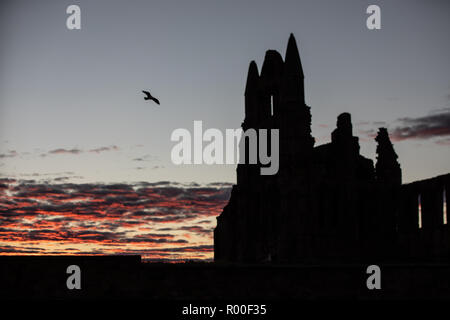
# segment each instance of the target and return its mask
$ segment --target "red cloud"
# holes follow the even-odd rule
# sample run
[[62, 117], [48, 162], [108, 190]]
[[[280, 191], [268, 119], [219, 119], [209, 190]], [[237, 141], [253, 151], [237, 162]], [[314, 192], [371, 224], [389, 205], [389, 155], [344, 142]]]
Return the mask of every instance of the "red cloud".
[[[0, 254], [142, 254], [144, 259], [161, 260], [212, 259], [212, 229], [215, 223], [215, 218], [226, 204], [230, 191], [229, 184], [218, 183], [204, 187], [194, 187], [165, 182], [157, 183], [122, 184], [48, 184], [24, 182], [11, 179], [1, 179], [0, 220]], [[90, 243], [90, 251], [81, 248]]]
[[427, 139], [437, 137], [450, 136], [450, 108], [445, 109], [442, 109], [435, 113], [426, 116], [415, 118], [403, 118], [398, 120], [401, 124], [393, 129], [391, 135], [393, 140], [420, 139]]

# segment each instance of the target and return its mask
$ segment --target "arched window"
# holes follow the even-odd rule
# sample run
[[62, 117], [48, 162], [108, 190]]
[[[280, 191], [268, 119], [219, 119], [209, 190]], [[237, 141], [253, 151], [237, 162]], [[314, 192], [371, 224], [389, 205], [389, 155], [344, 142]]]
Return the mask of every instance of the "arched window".
[[270, 97], [270, 106], [271, 104], [270, 111], [270, 115], [273, 116], [274, 114], [274, 96], [273, 93]]
[[421, 199], [421, 194], [419, 194], [418, 197], [418, 226], [420, 230], [422, 227], [422, 216]]
[[443, 192], [443, 224], [446, 225], [447, 223], [447, 207], [446, 194], [446, 190], [444, 187]]

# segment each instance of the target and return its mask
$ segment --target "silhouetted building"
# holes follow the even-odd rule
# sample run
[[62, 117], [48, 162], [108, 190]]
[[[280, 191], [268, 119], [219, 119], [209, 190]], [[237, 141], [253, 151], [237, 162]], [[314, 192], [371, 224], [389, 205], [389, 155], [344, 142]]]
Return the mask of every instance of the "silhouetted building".
[[[450, 251], [450, 230], [443, 217], [446, 206], [443, 195], [449, 188], [450, 174], [425, 181], [401, 186], [401, 168], [386, 129], [380, 128], [377, 137], [377, 164], [361, 155], [358, 137], [353, 136], [350, 113], [343, 113], [338, 116], [336, 129], [332, 132], [330, 143], [314, 147], [314, 139], [311, 135], [311, 109], [305, 103], [303, 70], [294, 35], [290, 35], [284, 61], [279, 53], [273, 50], [267, 51], [260, 75], [255, 61], [250, 63], [245, 91], [245, 118], [242, 124], [242, 129], [279, 128], [279, 172], [274, 176], [260, 174], [261, 164], [239, 164], [237, 168], [237, 184], [233, 186], [229, 202], [217, 220], [217, 226], [214, 232], [215, 261], [256, 262], [270, 261], [287, 262], [312, 261], [356, 261], [366, 259], [388, 259], [428, 257], [448, 259]], [[419, 210], [424, 221], [419, 223]]]

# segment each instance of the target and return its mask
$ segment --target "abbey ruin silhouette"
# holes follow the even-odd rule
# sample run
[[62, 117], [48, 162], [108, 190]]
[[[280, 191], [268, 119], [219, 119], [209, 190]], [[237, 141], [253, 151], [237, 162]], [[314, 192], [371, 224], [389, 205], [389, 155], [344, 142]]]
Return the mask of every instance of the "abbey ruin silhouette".
[[416, 261], [421, 259], [448, 260], [450, 256], [450, 229], [446, 219], [450, 174], [402, 185], [401, 168], [386, 128], [380, 128], [375, 139], [377, 144], [377, 158], [375, 167], [372, 160], [361, 155], [358, 137], [353, 136], [350, 113], [343, 113], [338, 116], [336, 129], [331, 133], [331, 143], [314, 146], [315, 141], [311, 134], [311, 109], [305, 103], [303, 70], [295, 38], [291, 33], [288, 43], [285, 59], [275, 50], [267, 50], [260, 75], [255, 61], [250, 63], [245, 91], [245, 118], [242, 124], [242, 129], [277, 128], [280, 133], [280, 165], [278, 173], [272, 176], [260, 176], [260, 164], [239, 164], [237, 168], [237, 184], [233, 186], [229, 202], [217, 220], [217, 226], [214, 232], [214, 261], [243, 262], [361, 261], [411, 260]]

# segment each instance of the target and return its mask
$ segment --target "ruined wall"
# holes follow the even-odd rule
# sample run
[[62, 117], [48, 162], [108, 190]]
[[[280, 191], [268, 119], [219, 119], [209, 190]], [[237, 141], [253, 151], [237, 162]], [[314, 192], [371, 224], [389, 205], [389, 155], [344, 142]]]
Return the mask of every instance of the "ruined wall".
[[[214, 252], [216, 261], [243, 262], [259, 262], [270, 261], [284, 263], [316, 261], [360, 261], [370, 259], [389, 261], [400, 259], [449, 259], [449, 225], [443, 223], [443, 190], [448, 190], [448, 175], [401, 186], [401, 167], [386, 128], [380, 128], [376, 138], [377, 146], [377, 164], [361, 155], [358, 137], [353, 136], [350, 113], [341, 113], [337, 119], [336, 129], [332, 132], [330, 143], [314, 147], [314, 139], [311, 135], [311, 112], [304, 99], [304, 75], [295, 39], [292, 34], [289, 39], [284, 62], [279, 52], [267, 50], [260, 75], [255, 61], [250, 63], [245, 92], [245, 118], [242, 124], [242, 129], [279, 129], [279, 171], [275, 176], [260, 175], [261, 164], [239, 164], [237, 168], [237, 183], [233, 188], [229, 202], [217, 220], [217, 226], [214, 232]], [[419, 195], [421, 204], [422, 222], [419, 229], [418, 219]]]
[[450, 174], [446, 174], [433, 178], [403, 185], [401, 193], [400, 204], [401, 208], [398, 217], [398, 239], [399, 255], [405, 259], [449, 260], [450, 256], [450, 227], [448, 221], [444, 221], [445, 217], [444, 213], [448, 207]]

